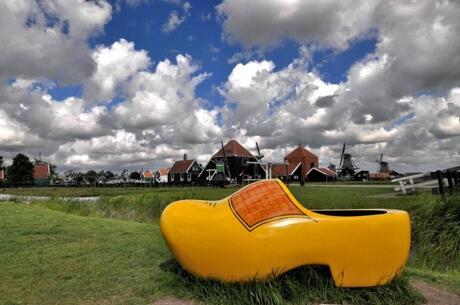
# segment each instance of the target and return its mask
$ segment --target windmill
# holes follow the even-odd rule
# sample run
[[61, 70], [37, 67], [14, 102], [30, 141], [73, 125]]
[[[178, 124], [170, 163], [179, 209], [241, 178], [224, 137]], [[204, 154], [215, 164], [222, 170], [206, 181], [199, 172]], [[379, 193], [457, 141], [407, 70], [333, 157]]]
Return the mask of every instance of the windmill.
[[352, 158], [351, 154], [345, 152], [346, 147], [346, 143], [344, 143], [342, 148], [341, 157], [338, 169], [337, 168], [338, 177], [341, 179], [346, 180], [350, 180], [354, 179], [355, 172], [359, 169], [355, 164], [352, 159]]
[[[264, 157], [265, 156], [261, 154], [259, 146], [257, 142], [256, 143], [257, 154], [255, 157], [257, 161], [253, 162], [248, 162], [248, 164], [258, 164], [263, 168], [265, 168], [266, 172], [266, 178], [268, 178], [270, 177], [269, 173], [271, 169], [271, 165], [262, 161], [262, 160]], [[256, 171], [256, 175], [258, 175], [257, 171], [257, 167], [255, 167]]]
[[[266, 172], [265, 178], [267, 179], [271, 179], [271, 171], [272, 163], [263, 162], [262, 160], [264, 157], [265, 156], [261, 154], [258, 143], [256, 141], [257, 156], [256, 154], [255, 159], [258, 161], [250, 161], [246, 163], [249, 164], [257, 164], [264, 168]], [[258, 175], [257, 171], [257, 167], [255, 167], [256, 171], [256, 175]]]
[[256, 141], [256, 146], [258, 155], [256, 156], [255, 156], [258, 161], [262, 161], [260, 160], [265, 156], [261, 154], [260, 151], [259, 147], [257, 142]]
[[383, 160], [383, 153], [381, 153], [380, 158], [381, 159], [375, 161], [379, 164], [378, 167], [377, 172], [380, 173], [390, 173], [390, 171], [388, 162], [384, 161]]

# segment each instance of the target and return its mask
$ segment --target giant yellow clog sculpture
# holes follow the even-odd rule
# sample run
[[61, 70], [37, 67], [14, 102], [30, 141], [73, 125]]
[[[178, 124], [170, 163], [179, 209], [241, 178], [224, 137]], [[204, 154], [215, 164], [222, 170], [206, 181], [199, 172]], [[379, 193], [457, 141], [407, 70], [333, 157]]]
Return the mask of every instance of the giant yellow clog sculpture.
[[387, 284], [401, 272], [407, 260], [410, 247], [410, 222], [407, 212], [395, 210], [307, 210], [295, 198], [280, 180], [265, 180], [248, 185], [227, 198], [217, 201], [181, 200], [168, 205], [161, 216], [161, 230], [168, 246], [179, 263], [188, 271], [199, 276], [229, 281], [244, 281], [254, 279], [264, 279], [303, 265], [329, 265], [335, 285], [341, 287], [367, 287]]

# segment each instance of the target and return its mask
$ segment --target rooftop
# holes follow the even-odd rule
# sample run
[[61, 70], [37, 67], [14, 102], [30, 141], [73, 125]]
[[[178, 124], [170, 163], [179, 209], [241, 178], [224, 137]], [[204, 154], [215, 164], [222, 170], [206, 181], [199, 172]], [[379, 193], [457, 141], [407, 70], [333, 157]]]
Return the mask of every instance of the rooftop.
[[244, 147], [238, 142], [236, 140], [232, 139], [224, 145], [223, 150], [222, 148], [217, 151], [213, 156], [212, 158], [220, 157], [224, 157], [224, 152], [227, 157], [243, 157], [254, 158], [254, 156]]

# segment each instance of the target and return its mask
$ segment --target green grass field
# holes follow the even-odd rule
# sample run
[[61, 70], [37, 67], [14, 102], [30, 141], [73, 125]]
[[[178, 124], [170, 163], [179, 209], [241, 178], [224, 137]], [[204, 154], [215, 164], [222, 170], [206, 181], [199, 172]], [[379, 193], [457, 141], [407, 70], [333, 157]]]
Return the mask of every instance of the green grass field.
[[[194, 187], [158, 187], [156, 188], [150, 187], [85, 187], [43, 187], [39, 188], [10, 188], [0, 189], [0, 194], [4, 193], [25, 196], [38, 196], [61, 197], [79, 197], [102, 196], [133, 195], [139, 194], [160, 193], [166, 193], [170, 194], [175, 193], [187, 193], [196, 191], [198, 188]], [[200, 194], [204, 194], [206, 196], [219, 195], [223, 190], [226, 195], [225, 190], [220, 188], [212, 189], [214, 188], [199, 188], [199, 192]], [[231, 194], [233, 188], [229, 188]]]
[[[460, 245], [460, 200], [454, 200], [447, 204], [430, 195], [390, 198], [374, 197], [389, 191], [384, 189], [298, 187], [292, 186], [291, 190], [307, 208], [341, 208], [374, 207], [397, 208], [409, 210], [413, 219], [414, 243], [410, 261], [403, 275], [388, 286], [369, 289], [338, 289], [333, 287], [328, 271], [323, 268], [302, 267], [275, 279], [260, 283], [228, 284], [198, 279], [182, 270], [172, 258], [162, 239], [157, 222], [163, 208], [171, 201], [183, 198], [217, 199], [232, 193], [234, 189], [177, 188], [153, 189], [101, 189], [105, 192], [98, 202], [88, 202], [62, 201], [57, 199], [29, 204], [14, 202], [0, 203], [0, 304], [150, 304], [157, 299], [167, 296], [198, 300], [211, 304], [303, 304], [326, 303], [367, 304], [415, 304], [421, 301], [420, 295], [409, 286], [410, 278], [421, 278], [460, 294], [460, 257], [458, 253]], [[77, 189], [59, 189], [59, 196], [83, 196], [75, 193]], [[22, 195], [50, 189], [22, 189]], [[449, 219], [440, 221], [446, 214]]]

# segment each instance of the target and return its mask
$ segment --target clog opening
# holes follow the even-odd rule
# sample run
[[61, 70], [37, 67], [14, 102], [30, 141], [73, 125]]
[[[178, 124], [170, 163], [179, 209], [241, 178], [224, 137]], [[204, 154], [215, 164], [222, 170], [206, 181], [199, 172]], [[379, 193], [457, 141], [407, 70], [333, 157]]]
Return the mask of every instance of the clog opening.
[[388, 212], [384, 210], [312, 210], [313, 212], [330, 216], [349, 216], [347, 217], [354, 216], [366, 216], [384, 214]]

